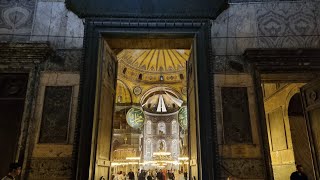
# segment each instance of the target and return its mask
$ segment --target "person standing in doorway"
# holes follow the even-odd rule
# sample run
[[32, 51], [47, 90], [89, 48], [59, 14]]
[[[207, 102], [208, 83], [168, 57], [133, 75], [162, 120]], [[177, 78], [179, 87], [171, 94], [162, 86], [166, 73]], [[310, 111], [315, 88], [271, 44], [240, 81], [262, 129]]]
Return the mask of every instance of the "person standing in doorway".
[[168, 173], [168, 176], [169, 180], [175, 180], [175, 176], [173, 172], [172, 171], [171, 169]]
[[129, 180], [134, 180], [134, 173], [131, 168], [128, 174]]
[[297, 171], [293, 172], [290, 177], [290, 180], [308, 180], [308, 179], [307, 175], [303, 172], [303, 168], [302, 165], [297, 165], [296, 167]]
[[18, 163], [11, 163], [9, 167], [9, 171], [8, 175], [7, 175], [0, 180], [15, 180], [16, 177], [20, 175], [21, 171], [21, 165]]

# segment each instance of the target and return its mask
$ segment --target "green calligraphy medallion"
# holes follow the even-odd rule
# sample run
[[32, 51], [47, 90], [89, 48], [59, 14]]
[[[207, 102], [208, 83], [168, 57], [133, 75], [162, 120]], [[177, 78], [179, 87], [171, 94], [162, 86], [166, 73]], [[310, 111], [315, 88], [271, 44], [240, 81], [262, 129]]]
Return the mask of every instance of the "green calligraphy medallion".
[[137, 108], [132, 108], [127, 112], [126, 117], [127, 122], [131, 127], [136, 129], [142, 127], [144, 123], [145, 118], [144, 115], [143, 111], [141, 109]]
[[178, 113], [178, 121], [181, 127], [185, 130], [188, 128], [188, 115], [187, 108], [188, 107], [185, 106], [181, 107]]

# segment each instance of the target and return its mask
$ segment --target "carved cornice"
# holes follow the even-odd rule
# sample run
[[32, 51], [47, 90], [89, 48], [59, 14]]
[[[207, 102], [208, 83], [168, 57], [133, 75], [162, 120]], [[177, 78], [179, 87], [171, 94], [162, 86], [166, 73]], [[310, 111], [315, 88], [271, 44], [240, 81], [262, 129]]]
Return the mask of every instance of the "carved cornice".
[[205, 18], [214, 19], [223, 11], [228, 8], [228, 4], [226, 0], [193, 0], [186, 2], [182, 0], [174, 0], [176, 1], [168, 0], [157, 1], [143, 0], [136, 0], [114, 1], [109, 1], [93, 0], [89, 1], [85, 0], [66, 0], [65, 2], [67, 9], [73, 12], [81, 18], [90, 17], [102, 17], [111, 18], [115, 17], [120, 18], [145, 18], [168, 19], [176, 19], [185, 18], [192, 19], [190, 18], [198, 19]]
[[[96, 28], [100, 27], [117, 28], [126, 28], [126, 27], [130, 28], [135, 27], [152, 29], [156, 29], [179, 28], [197, 28], [201, 27], [209, 22], [209, 18], [195, 19], [165, 19], [161, 18], [157, 19], [135, 18], [108, 18], [94, 17], [90, 17], [85, 20], [87, 25], [95, 26]], [[174, 38], [179, 38], [178, 35], [175, 35]], [[184, 39], [183, 35], [182, 36]]]
[[38, 42], [30, 43], [17, 43], [9, 42], [7, 43], [0, 43], [0, 64], [11, 64], [15, 63], [24, 64], [35, 64], [40, 63], [44, 61], [52, 54], [53, 50], [50, 48], [49, 43], [36, 43]]
[[284, 72], [302, 72], [319, 71], [320, 67], [320, 49], [247, 49], [244, 54], [245, 59], [259, 70], [259, 72], [275, 72], [275, 71], [279, 73]]

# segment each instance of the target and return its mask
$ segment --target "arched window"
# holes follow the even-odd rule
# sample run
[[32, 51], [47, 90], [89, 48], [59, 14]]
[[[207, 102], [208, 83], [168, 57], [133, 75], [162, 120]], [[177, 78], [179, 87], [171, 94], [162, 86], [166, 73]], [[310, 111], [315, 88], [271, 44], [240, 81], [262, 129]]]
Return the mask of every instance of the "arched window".
[[166, 126], [164, 122], [160, 122], [159, 124], [158, 122], [158, 134], [162, 135], [160, 134], [166, 134]]
[[178, 154], [178, 144], [177, 140], [173, 140], [172, 143], [172, 154], [173, 156], [177, 156]]
[[177, 132], [177, 123], [174, 119], [174, 121], [172, 121], [172, 134], [176, 134]]
[[151, 140], [149, 139], [147, 139], [146, 144], [146, 155], [147, 157], [151, 157]]
[[151, 134], [151, 121], [147, 121], [146, 132], [147, 134]]

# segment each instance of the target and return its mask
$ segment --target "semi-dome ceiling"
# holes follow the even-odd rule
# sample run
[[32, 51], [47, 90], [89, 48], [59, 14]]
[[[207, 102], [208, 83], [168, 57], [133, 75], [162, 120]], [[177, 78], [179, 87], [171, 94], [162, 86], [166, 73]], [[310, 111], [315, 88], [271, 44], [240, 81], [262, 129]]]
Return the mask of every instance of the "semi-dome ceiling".
[[117, 57], [120, 62], [124, 63], [126, 67], [129, 67], [141, 72], [154, 73], [170, 73], [184, 71], [186, 66], [186, 63], [189, 57], [190, 50], [177, 49], [125, 49], [118, 54]]
[[169, 87], [154, 87], [146, 92], [142, 97], [141, 100], [141, 105], [143, 109], [143, 110], [152, 113], [161, 114], [166, 113], [170, 113], [178, 111], [183, 104], [184, 102], [179, 95], [179, 94]]

